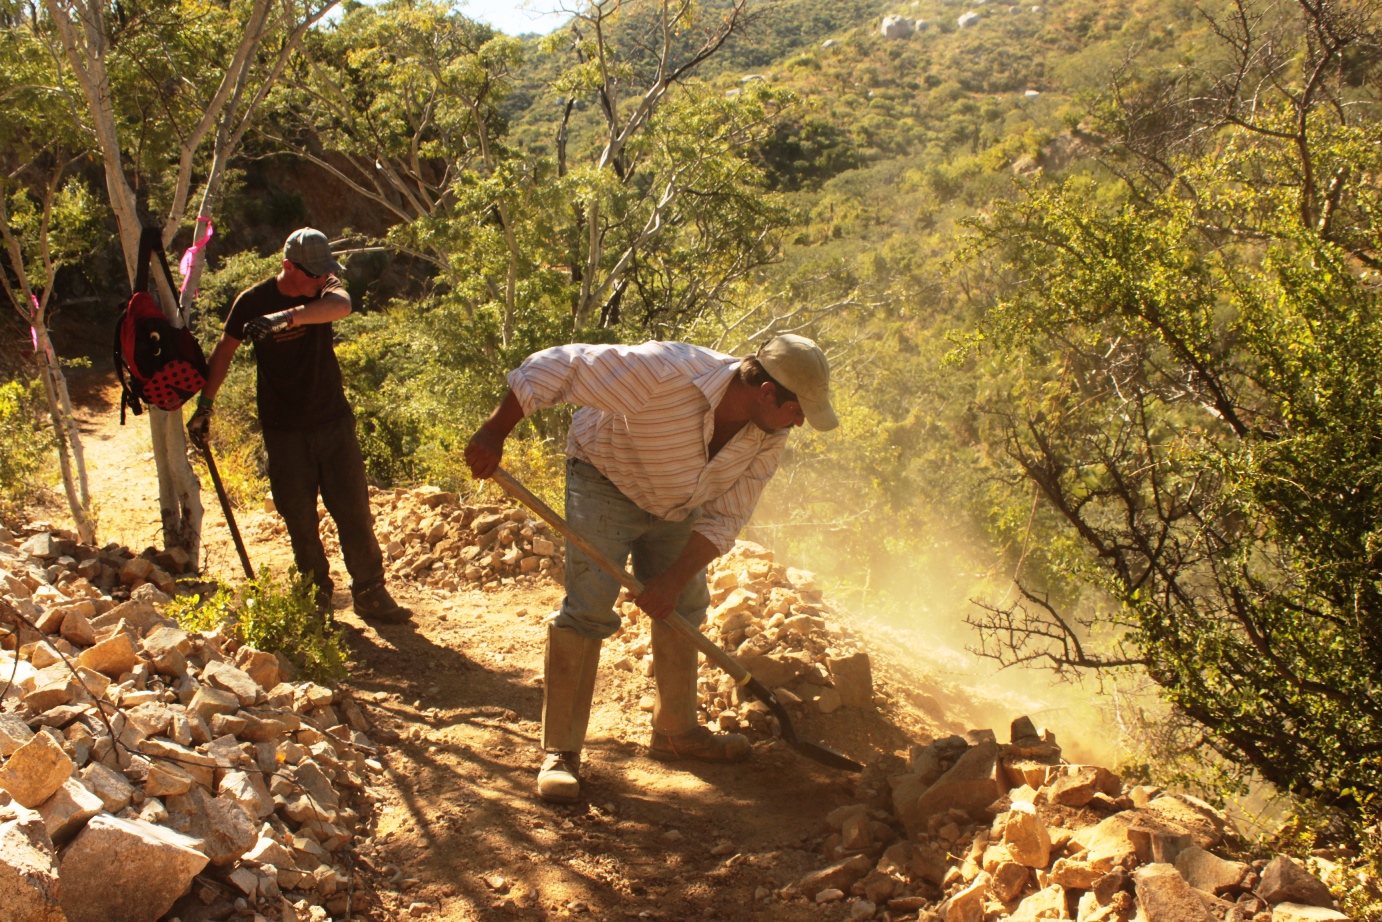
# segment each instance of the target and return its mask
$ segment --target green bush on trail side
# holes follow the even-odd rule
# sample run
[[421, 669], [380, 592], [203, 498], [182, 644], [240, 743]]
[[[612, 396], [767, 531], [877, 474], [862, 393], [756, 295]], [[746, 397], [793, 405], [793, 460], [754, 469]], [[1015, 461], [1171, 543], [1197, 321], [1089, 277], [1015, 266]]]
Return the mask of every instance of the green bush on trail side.
[[177, 598], [167, 607], [167, 614], [188, 630], [207, 631], [228, 623], [243, 642], [263, 651], [282, 654], [307, 678], [317, 682], [334, 683], [347, 674], [342, 628], [326, 626], [316, 609], [314, 584], [291, 567], [281, 581], [270, 569], [262, 570], [256, 578], [243, 584], [237, 594], [223, 587], [206, 599], [196, 594]]
[[11, 381], [0, 384], [0, 518], [12, 515], [34, 498], [40, 488], [39, 476], [44, 468], [48, 453], [52, 447], [52, 441], [41, 420], [40, 385], [35, 379], [30, 381]]
[[[1079, 177], [1028, 192], [973, 221], [975, 263], [1008, 281], [974, 334], [972, 355], [986, 382], [978, 397], [994, 483], [1023, 484], [1007, 501], [1030, 522], [1031, 553], [1017, 579], [1017, 602], [994, 604], [973, 619], [983, 652], [1006, 665], [1049, 665], [1058, 671], [1145, 670], [1169, 705], [1193, 723], [1184, 748], [1305, 800], [1326, 804], [1365, 824], [1375, 815], [1382, 788], [1382, 575], [1379, 537], [1382, 533], [1382, 298], [1371, 266], [1382, 263], [1382, 228], [1374, 177], [1382, 167], [1374, 138], [1382, 97], [1355, 89], [1344, 51], [1378, 40], [1369, 25], [1327, 11], [1324, 22], [1284, 16], [1258, 36], [1230, 23], [1225, 32], [1243, 47], [1295, 48], [1317, 80], [1312, 94], [1297, 95], [1290, 81], [1251, 103], [1252, 117], [1235, 122], [1210, 110], [1245, 113], [1256, 70], [1198, 93], [1177, 71], [1146, 73], [1093, 116], [1117, 184]], [[1219, 119], [1212, 145], [1200, 128]]]

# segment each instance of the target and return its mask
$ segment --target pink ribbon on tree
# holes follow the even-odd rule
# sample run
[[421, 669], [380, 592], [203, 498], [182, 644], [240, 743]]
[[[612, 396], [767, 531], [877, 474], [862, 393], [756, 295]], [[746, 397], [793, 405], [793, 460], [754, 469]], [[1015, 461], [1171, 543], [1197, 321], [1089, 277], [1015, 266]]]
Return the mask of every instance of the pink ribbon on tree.
[[[39, 352], [39, 345], [36, 327], [31, 323], [31, 335], [34, 352]], [[31, 299], [34, 309], [33, 318], [36, 320], [41, 310], [41, 306], [35, 295], [31, 294]]]
[[180, 293], [185, 292], [189, 277], [195, 262], [197, 254], [201, 252], [214, 234], [214, 229], [211, 219], [198, 217], [196, 222], [199, 226], [203, 221], [206, 225], [206, 232], [200, 237], [195, 239], [193, 244], [185, 252], [180, 261], [179, 270], [183, 280]]

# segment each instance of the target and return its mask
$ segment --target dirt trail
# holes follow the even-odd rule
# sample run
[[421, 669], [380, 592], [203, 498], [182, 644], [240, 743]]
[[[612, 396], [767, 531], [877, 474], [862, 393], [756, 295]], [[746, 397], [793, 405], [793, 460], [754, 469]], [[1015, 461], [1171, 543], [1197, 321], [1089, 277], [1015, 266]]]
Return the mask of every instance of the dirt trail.
[[[759, 744], [751, 761], [743, 766], [665, 765], [644, 756], [648, 716], [639, 709], [639, 698], [652, 692], [652, 679], [611, 669], [608, 651], [597, 687], [586, 755], [587, 803], [568, 808], [544, 804], [534, 794], [542, 695], [543, 618], [560, 602], [560, 587], [548, 584], [526, 591], [444, 593], [395, 584], [395, 594], [416, 613], [411, 625], [376, 629], [354, 617], [345, 591], [337, 592], [338, 620], [349, 628], [353, 660], [350, 682], [378, 727], [386, 769], [374, 836], [361, 844], [358, 882], [368, 895], [356, 918], [495, 919], [813, 919], [845, 917], [848, 904], [824, 907], [783, 900], [773, 892], [825, 863], [817, 847], [825, 834], [824, 815], [835, 806], [887, 795], [887, 784], [874, 772], [858, 778], [822, 769], [778, 743]], [[145, 419], [118, 424], [118, 392], [95, 374], [78, 392], [92, 488], [100, 512], [100, 537], [140, 549], [158, 540], [156, 483]], [[862, 760], [895, 762], [909, 741], [928, 739], [937, 725], [908, 704], [897, 682], [892, 683], [893, 702], [878, 715], [845, 714], [803, 716], [801, 729], [829, 740]], [[207, 568], [227, 580], [238, 577], [238, 566], [214, 493], [207, 487], [205, 535]], [[285, 537], [268, 537], [262, 511], [238, 516], [253, 562], [282, 568], [292, 560]], [[344, 569], [335, 559], [337, 586], [346, 585]]]

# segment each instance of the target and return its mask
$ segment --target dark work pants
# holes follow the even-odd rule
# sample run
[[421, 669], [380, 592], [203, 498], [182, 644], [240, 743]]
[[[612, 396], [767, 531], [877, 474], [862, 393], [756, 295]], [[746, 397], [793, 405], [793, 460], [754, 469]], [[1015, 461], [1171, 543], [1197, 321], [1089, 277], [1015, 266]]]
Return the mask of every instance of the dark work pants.
[[275, 504], [284, 519], [298, 570], [329, 592], [332, 588], [328, 563], [320, 537], [317, 510], [318, 493], [336, 525], [345, 564], [352, 580], [352, 592], [357, 593], [383, 582], [384, 572], [382, 554], [374, 533], [364, 466], [353, 418], [349, 417], [306, 431], [263, 430], [263, 436], [268, 457], [269, 478]]

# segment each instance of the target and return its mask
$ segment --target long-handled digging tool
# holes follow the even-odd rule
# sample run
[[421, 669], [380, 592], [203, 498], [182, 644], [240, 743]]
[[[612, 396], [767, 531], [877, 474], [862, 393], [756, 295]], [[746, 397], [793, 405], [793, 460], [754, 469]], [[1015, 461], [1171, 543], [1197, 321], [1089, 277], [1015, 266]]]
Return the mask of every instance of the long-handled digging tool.
[[[822, 743], [798, 736], [786, 709], [771, 691], [725, 651], [674, 611], [663, 620], [693, 643], [704, 655], [732, 677], [738, 685], [766, 705], [778, 721], [783, 739], [805, 756], [830, 767], [845, 771], [860, 772], [864, 766]], [[641, 594], [644, 587], [638, 579], [608, 558], [576, 532], [553, 510], [501, 467], [494, 472], [491, 478], [517, 500], [527, 506], [591, 558], [598, 566], [636, 595]]]
[[251, 580], [256, 577], [241, 536], [226, 492], [221, 479], [209, 445], [204, 441], [197, 444], [204, 456], [211, 479], [246, 577]]

